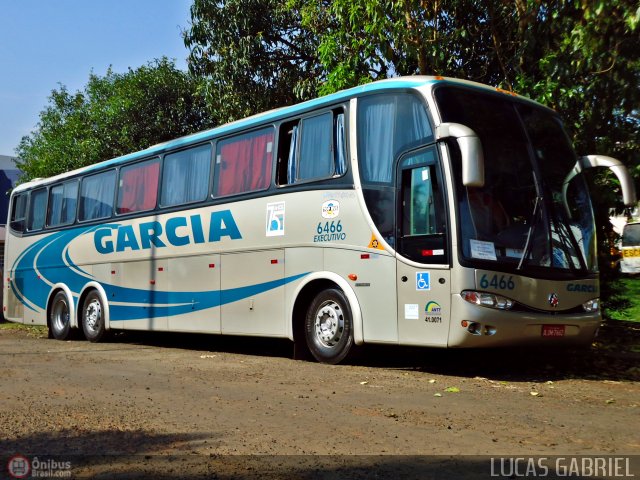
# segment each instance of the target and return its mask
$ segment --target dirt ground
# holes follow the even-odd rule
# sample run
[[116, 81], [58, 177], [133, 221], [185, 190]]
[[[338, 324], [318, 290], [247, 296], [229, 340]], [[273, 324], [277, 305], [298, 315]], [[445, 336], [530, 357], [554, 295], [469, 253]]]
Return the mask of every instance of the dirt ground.
[[490, 478], [488, 456], [640, 455], [640, 324], [616, 322], [605, 326], [593, 347], [587, 351], [542, 351], [538, 350], [462, 351], [367, 347], [346, 365], [332, 366], [290, 359], [293, 347], [286, 341], [264, 339], [168, 334], [117, 334], [105, 343], [94, 344], [81, 340], [63, 342], [47, 339], [45, 330], [0, 328], [0, 477], [7, 476], [6, 464], [15, 455], [70, 461], [73, 478], [263, 478], [271, 475], [280, 478]]

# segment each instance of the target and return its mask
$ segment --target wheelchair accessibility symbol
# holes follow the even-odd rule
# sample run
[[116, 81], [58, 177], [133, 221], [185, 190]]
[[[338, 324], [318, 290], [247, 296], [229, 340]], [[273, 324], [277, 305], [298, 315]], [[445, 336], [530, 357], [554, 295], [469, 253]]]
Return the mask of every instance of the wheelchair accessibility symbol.
[[430, 273], [428, 272], [416, 272], [416, 289], [417, 291], [426, 290], [430, 290]]

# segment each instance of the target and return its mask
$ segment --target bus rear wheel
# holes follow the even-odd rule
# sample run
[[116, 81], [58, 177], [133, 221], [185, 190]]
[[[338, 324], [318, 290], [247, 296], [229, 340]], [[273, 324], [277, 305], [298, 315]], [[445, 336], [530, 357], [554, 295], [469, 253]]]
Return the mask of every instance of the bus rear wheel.
[[353, 322], [349, 304], [343, 292], [338, 289], [328, 289], [320, 292], [313, 300], [308, 310], [305, 320], [305, 334], [307, 345], [311, 353], [316, 360], [323, 363], [336, 364], [345, 359], [353, 346]]
[[71, 330], [70, 321], [70, 310], [68, 300], [66, 294], [62, 291], [58, 291], [54, 297], [51, 306], [49, 316], [49, 332], [52, 337], [58, 340], [66, 340], [70, 335]]
[[87, 295], [83, 304], [82, 313], [82, 325], [85, 336], [90, 342], [99, 342], [106, 334], [103, 303], [97, 291], [93, 290]]

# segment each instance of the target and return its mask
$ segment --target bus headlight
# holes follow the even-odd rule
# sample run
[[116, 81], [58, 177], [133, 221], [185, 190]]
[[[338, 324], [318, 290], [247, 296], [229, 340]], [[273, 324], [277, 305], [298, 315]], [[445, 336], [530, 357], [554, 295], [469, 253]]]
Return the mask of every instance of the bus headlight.
[[461, 292], [462, 298], [466, 301], [473, 304], [503, 310], [510, 310], [516, 302], [500, 295], [490, 293], [465, 290]]
[[588, 301], [582, 304], [584, 311], [588, 313], [593, 313], [598, 311], [599, 309], [599, 298], [595, 298]]

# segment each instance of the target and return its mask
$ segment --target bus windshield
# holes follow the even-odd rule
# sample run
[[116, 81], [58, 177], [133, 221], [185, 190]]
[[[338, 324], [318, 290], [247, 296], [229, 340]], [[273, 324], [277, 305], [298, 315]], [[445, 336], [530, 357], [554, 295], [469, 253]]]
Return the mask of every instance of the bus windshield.
[[640, 223], [630, 223], [625, 226], [623, 230], [622, 239], [621, 243], [623, 247], [636, 247], [640, 246]]
[[552, 111], [496, 94], [490, 94], [458, 87], [441, 87], [434, 92], [443, 121], [460, 123], [473, 129], [479, 136], [483, 146], [485, 161], [485, 186], [481, 188], [464, 187], [461, 178], [461, 168], [455, 168], [461, 254], [463, 261], [477, 266], [496, 270], [521, 271], [544, 276], [553, 276], [552, 272], [571, 274], [597, 271], [594, 219], [584, 176], [572, 174], [577, 158], [559, 119]]

